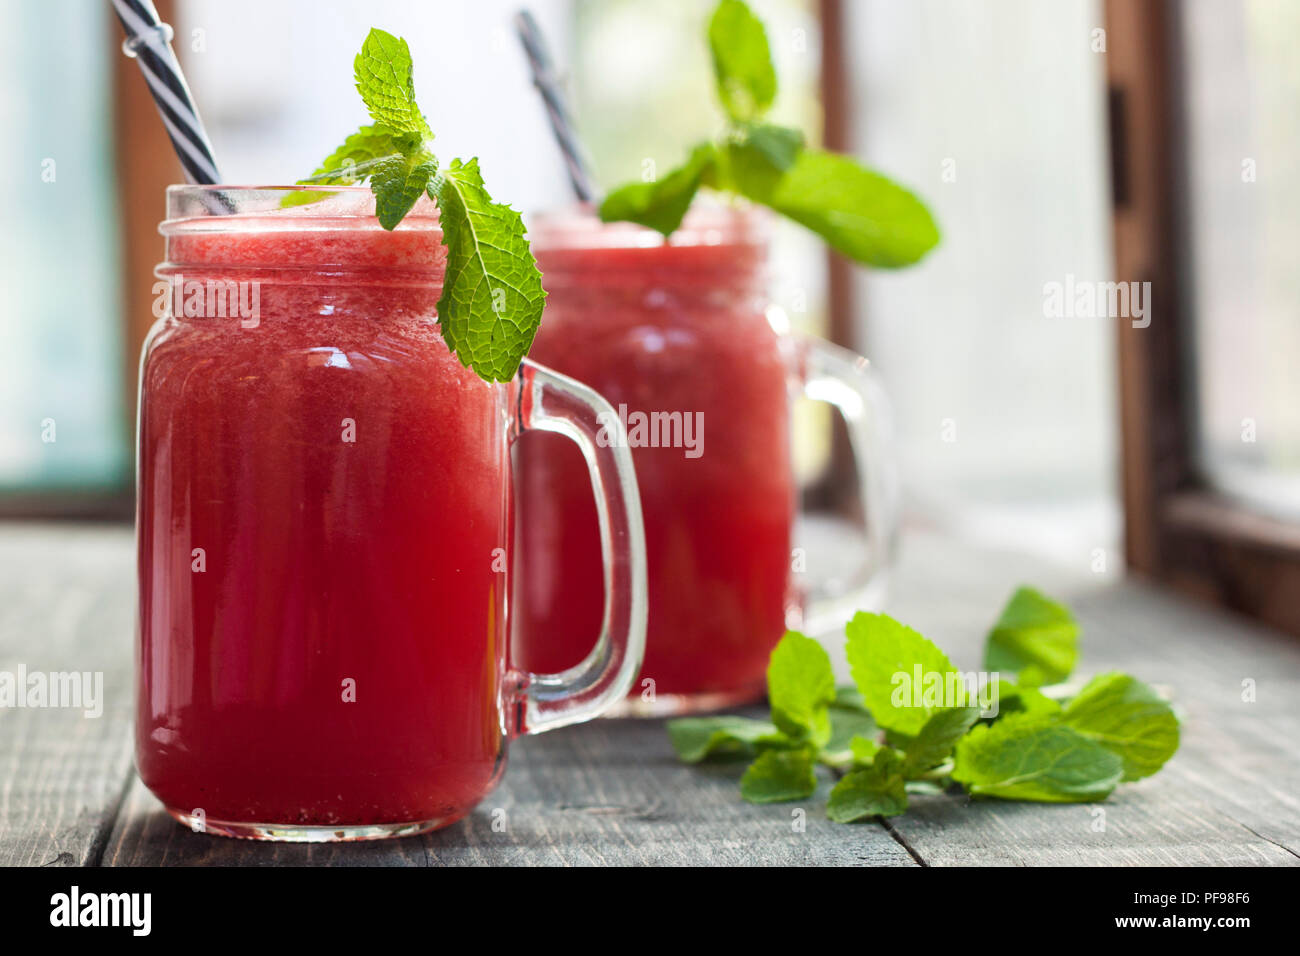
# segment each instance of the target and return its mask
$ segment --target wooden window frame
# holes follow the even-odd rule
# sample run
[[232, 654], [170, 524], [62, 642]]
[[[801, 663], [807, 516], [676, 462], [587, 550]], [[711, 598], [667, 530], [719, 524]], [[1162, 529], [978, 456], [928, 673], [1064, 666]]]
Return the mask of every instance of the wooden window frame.
[[1116, 278], [1120, 281], [1151, 281], [1151, 325], [1139, 329], [1120, 319], [1118, 333], [1125, 550], [1129, 571], [1179, 591], [1247, 614], [1300, 636], [1300, 526], [1261, 514], [1215, 490], [1200, 471], [1196, 457], [1195, 384], [1190, 359], [1193, 338], [1186, 126], [1180, 12], [1176, 0], [1105, 0]]
[[[845, 0], [817, 0], [816, 7], [820, 29], [821, 64], [818, 87], [823, 109], [822, 145], [829, 150], [852, 154], [855, 148], [854, 109], [847, 37]], [[841, 417], [835, 414], [830, 420], [830, 445], [828, 458], [820, 474], [803, 492], [804, 506], [810, 511], [837, 514], [855, 521], [864, 521], [863, 506], [859, 496], [856, 466], [847, 428]], [[855, 288], [855, 265], [848, 258], [828, 247], [825, 253], [828, 320], [825, 338], [861, 354], [866, 352], [863, 330], [859, 314], [861, 304]]]

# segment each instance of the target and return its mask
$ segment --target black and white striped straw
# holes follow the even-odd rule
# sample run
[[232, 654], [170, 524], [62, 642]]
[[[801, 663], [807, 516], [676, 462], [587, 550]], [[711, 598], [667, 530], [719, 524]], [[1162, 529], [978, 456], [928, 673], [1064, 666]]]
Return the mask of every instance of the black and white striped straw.
[[529, 10], [524, 9], [515, 15], [515, 26], [529, 60], [534, 82], [544, 101], [553, 133], [562, 153], [574, 191], [580, 200], [587, 202], [594, 200], [595, 192], [587, 163], [573, 127], [566, 100], [539, 26]]
[[122, 52], [138, 62], [185, 173], [188, 182], [198, 184], [217, 184], [220, 179], [211, 146], [171, 45], [173, 32], [170, 26], [161, 22], [152, 0], [112, 0], [113, 6], [126, 34]]

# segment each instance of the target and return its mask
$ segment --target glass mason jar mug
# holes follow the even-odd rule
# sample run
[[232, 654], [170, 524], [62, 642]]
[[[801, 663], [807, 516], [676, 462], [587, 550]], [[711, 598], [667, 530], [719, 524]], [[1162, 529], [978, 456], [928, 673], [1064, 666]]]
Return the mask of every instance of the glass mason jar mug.
[[[419, 832], [458, 820], [490, 790], [504, 770], [507, 739], [591, 718], [627, 694], [641, 663], [646, 613], [644, 544], [637, 489], [627, 448], [597, 443], [596, 420], [611, 410], [593, 391], [527, 360], [511, 383], [487, 384], [449, 353], [435, 324], [446, 254], [431, 204], [422, 204], [391, 234], [378, 227], [368, 189], [328, 187], [316, 203], [281, 208], [290, 188], [170, 187], [164, 263], [158, 268], [161, 317], [146, 342], [140, 377], [137, 516], [139, 611], [136, 758], [141, 778], [175, 818], [198, 829], [233, 836], [291, 840], [357, 839]], [[516, 672], [507, 660], [512, 516], [510, 445], [529, 429], [562, 433], [576, 443], [591, 475], [599, 518], [605, 603], [598, 635], [578, 666], [560, 673]]]
[[[767, 216], [759, 209], [696, 204], [668, 243], [656, 233], [627, 223], [601, 224], [588, 208], [569, 209], [534, 221], [530, 239], [550, 296], [531, 356], [589, 385], [615, 405], [633, 450], [647, 538], [650, 602], [646, 655], [638, 686], [619, 711], [626, 714], [678, 713], [731, 706], [762, 696], [769, 654], [787, 627], [841, 627], [854, 609], [878, 607], [896, 533], [895, 481], [888, 441], [888, 409], [879, 384], [863, 358], [818, 339], [790, 334], [766, 293]], [[517, 583], [515, 658], [526, 666], [557, 670], [582, 660], [584, 638], [599, 631], [602, 609], [598, 516], [588, 503], [582, 459], [546, 436], [527, 436], [517, 447], [521, 468], [518, 540], [525, 563], [537, 566], [562, 554], [564, 573], [528, 575]], [[796, 488], [791, 451], [792, 403], [800, 395], [834, 405], [846, 421], [856, 461], [866, 546], [839, 558], [836, 577], [802, 574], [806, 547], [796, 547]]]

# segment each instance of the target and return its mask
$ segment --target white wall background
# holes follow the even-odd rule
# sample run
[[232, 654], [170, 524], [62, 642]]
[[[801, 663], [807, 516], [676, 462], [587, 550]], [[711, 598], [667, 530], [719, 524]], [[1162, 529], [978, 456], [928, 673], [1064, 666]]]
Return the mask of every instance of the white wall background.
[[[443, 161], [476, 155], [494, 197], [525, 211], [567, 200], [565, 176], [510, 18], [522, 4], [516, 0], [369, 0], [365, 3], [246, 0], [183, 0], [175, 42], [227, 183], [280, 184], [306, 177], [350, 133], [370, 120], [353, 84], [353, 60], [372, 25], [407, 39], [412, 53], [417, 99], [436, 135], [435, 150]], [[546, 33], [557, 58], [569, 59], [572, 36], [570, 4], [565, 0], [530, 0], [529, 5]]]
[[[942, 245], [918, 268], [897, 273], [860, 273], [866, 351], [886, 377], [896, 405], [908, 503], [914, 516], [1013, 547], [1050, 552], [1072, 562], [1090, 562], [1093, 548], [1113, 549], [1118, 540], [1115, 354], [1112, 322], [1105, 319], [1050, 319], [1043, 316], [1043, 284], [1071, 275], [1091, 281], [1111, 279], [1110, 214], [1105, 112], [1104, 55], [1091, 51], [1092, 31], [1102, 25], [1100, 4], [1091, 0], [1006, 0], [979, 4], [952, 0], [863, 0], [849, 4], [859, 155], [917, 189], [933, 207], [944, 234]], [[955, 430], [955, 441], [945, 441], [945, 423]], [[956, 180], [942, 176], [948, 160]]]

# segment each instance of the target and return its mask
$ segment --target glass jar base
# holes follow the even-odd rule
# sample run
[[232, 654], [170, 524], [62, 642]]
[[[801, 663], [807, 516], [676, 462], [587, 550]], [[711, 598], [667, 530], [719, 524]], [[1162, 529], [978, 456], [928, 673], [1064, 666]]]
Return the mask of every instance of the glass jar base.
[[350, 842], [376, 840], [413, 836], [442, 828], [460, 820], [465, 814], [461, 812], [448, 817], [409, 823], [377, 824], [354, 826], [305, 826], [290, 824], [270, 824], [236, 823], [197, 818], [192, 814], [168, 807], [166, 812], [179, 823], [196, 832], [238, 839], [258, 840], [271, 842], [304, 843]]
[[689, 694], [658, 694], [649, 701], [639, 694], [635, 694], [614, 705], [601, 716], [608, 718], [654, 718], [706, 713], [738, 707], [760, 701], [764, 695], [766, 689], [762, 685], [738, 690]]

